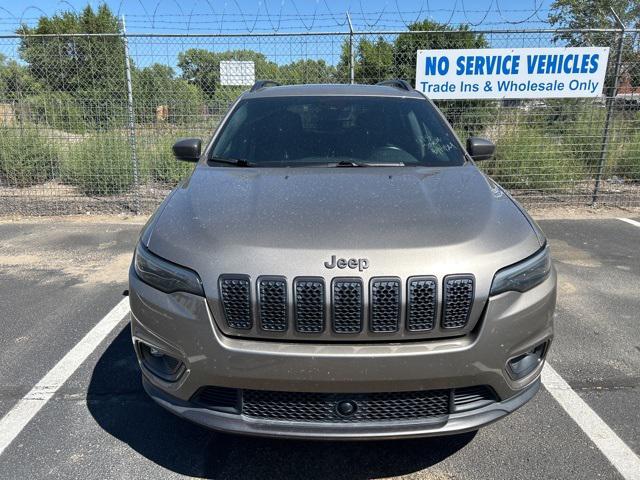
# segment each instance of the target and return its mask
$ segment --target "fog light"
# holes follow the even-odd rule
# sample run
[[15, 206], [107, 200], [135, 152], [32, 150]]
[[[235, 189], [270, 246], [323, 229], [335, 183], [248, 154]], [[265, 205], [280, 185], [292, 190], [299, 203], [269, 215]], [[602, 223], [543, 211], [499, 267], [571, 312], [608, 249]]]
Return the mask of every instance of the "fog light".
[[181, 375], [185, 368], [183, 362], [167, 354], [156, 348], [141, 342], [139, 342], [139, 349], [141, 360], [144, 366], [152, 373], [163, 380], [171, 382], [176, 381]]
[[508, 361], [508, 369], [511, 376], [517, 380], [522, 378], [534, 371], [541, 363], [543, 360], [547, 344], [546, 342], [538, 345], [529, 351], [525, 353], [513, 358]]

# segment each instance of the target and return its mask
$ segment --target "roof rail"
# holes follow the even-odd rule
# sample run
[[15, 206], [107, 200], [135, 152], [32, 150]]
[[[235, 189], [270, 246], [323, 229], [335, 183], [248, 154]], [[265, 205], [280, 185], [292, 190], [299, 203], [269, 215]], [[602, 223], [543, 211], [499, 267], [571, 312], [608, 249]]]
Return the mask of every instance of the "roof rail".
[[412, 91], [413, 87], [406, 81], [401, 79], [391, 79], [389, 80], [385, 80], [377, 83], [376, 85], [383, 86], [388, 86], [408, 91]]
[[260, 90], [260, 89], [272, 86], [280, 86], [280, 84], [274, 81], [270, 80], [257, 80], [253, 85], [250, 90], [250, 92], [254, 92]]

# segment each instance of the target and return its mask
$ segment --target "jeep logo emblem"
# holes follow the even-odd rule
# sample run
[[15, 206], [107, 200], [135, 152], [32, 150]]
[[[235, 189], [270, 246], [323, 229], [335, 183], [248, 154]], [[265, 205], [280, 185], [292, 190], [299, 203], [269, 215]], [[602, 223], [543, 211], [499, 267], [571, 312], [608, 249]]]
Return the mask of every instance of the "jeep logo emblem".
[[324, 262], [324, 266], [329, 269], [332, 269], [336, 267], [340, 269], [348, 268], [353, 269], [357, 269], [361, 272], [369, 267], [369, 260], [365, 258], [358, 258], [360, 259], [352, 258], [348, 259], [342, 258], [337, 258], [336, 255], [332, 255], [331, 260], [327, 262]]

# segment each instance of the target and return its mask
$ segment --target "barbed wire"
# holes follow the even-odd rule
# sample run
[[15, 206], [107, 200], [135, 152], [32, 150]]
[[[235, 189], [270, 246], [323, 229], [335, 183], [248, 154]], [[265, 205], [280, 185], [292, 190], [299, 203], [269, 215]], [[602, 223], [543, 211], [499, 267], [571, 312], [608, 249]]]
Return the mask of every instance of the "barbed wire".
[[[403, 7], [399, 0], [388, 1], [380, 8], [366, 10], [366, 3], [361, 0], [349, 2], [344, 9], [332, 8], [327, 0], [312, 2], [302, 2], [298, 0], [280, 0], [274, 7], [275, 0], [255, 0], [255, 8], [249, 9], [237, 0], [229, 2], [215, 2], [211, 0], [195, 0], [190, 10], [186, 11], [184, 2], [177, 0], [120, 0], [115, 13], [119, 16], [125, 15], [129, 31], [150, 32], [158, 30], [176, 33], [203, 32], [246, 32], [311, 31], [321, 29], [343, 30], [347, 24], [348, 11], [355, 31], [408, 28], [413, 24], [426, 20], [453, 27], [467, 25], [477, 28], [517, 25], [528, 26], [547, 24], [548, 8], [543, 8], [543, 0], [529, 0], [529, 5], [525, 7], [526, 1], [503, 9], [504, 0], [487, 0], [485, 9], [478, 7], [475, 1], [473, 8], [468, 8], [469, 0], [455, 0], [450, 8], [433, 8], [428, 0], [423, 0], [414, 9]], [[46, 11], [36, 4], [19, 7], [0, 7], [0, 33], [6, 34], [13, 33], [23, 25], [34, 27], [41, 17], [70, 12], [78, 14], [81, 9], [68, 0], [58, 0], [56, 10]]]

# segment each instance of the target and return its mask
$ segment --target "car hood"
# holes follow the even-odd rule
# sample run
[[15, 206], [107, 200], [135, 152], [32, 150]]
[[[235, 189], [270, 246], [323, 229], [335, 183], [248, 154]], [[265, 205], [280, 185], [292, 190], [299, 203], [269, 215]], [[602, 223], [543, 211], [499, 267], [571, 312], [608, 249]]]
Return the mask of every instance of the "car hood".
[[[494, 271], [531, 255], [541, 246], [531, 224], [510, 198], [471, 163], [460, 167], [435, 168], [393, 167], [335, 168], [216, 168], [199, 164], [190, 178], [176, 190], [144, 238], [150, 251], [174, 262], [195, 269], [202, 277], [207, 295], [216, 288], [218, 275], [225, 273], [243, 273], [256, 277], [260, 275], [311, 276], [379, 276], [444, 275], [458, 273], [476, 274], [478, 294], [487, 294]], [[369, 266], [367, 271], [328, 269], [324, 265], [334, 255], [341, 258], [367, 258]]]

